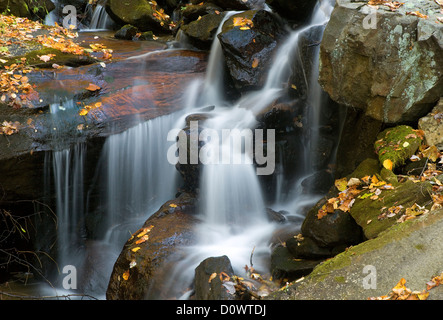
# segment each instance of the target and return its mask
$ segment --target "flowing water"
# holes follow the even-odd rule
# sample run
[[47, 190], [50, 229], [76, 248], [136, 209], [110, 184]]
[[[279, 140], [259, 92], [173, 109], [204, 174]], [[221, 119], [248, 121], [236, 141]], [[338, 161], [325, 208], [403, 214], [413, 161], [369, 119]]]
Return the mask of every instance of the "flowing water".
[[[252, 252], [254, 253], [254, 269], [267, 271], [270, 252], [269, 241], [277, 226], [267, 220], [265, 203], [260, 184], [254, 165], [246, 159], [244, 152], [232, 146], [232, 139], [214, 139], [206, 143], [218, 153], [226, 152], [232, 156], [231, 161], [204, 165], [200, 183], [200, 204], [199, 213], [202, 220], [196, 231], [199, 238], [196, 245], [185, 249], [187, 257], [175, 269], [164, 289], [172, 296], [190, 285], [194, 274], [195, 267], [206, 258], [213, 256], [228, 255], [235, 272], [241, 274], [245, 265], [249, 265]], [[248, 94], [233, 105], [228, 105], [223, 94], [223, 55], [217, 36], [212, 46], [207, 73], [201, 95], [193, 95], [196, 99], [186, 103], [196, 106], [215, 105], [215, 110], [211, 112], [211, 118], [205, 122], [205, 126], [219, 132], [224, 129], [249, 130], [256, 125], [255, 115], [284, 94], [283, 84], [287, 83], [290, 76], [290, 66], [296, 58], [301, 64], [301, 59], [292, 53], [297, 52], [299, 40], [302, 34], [327, 23], [332, 7], [332, 2], [321, 1], [316, 7], [311, 21], [307, 26], [293, 32], [279, 49], [262, 89]], [[324, 94], [317, 82], [318, 72], [318, 63], [314, 63], [310, 78], [306, 78], [310, 108], [308, 126], [311, 132], [304, 154], [308, 153], [316, 142], [320, 108], [324, 103]], [[276, 197], [280, 201], [275, 205], [295, 213], [308, 204], [315, 202], [318, 198], [314, 196], [301, 194], [298, 180], [285, 197]], [[305, 175], [311, 175], [314, 169], [309, 165], [311, 159], [307, 159], [302, 165]], [[280, 177], [277, 190], [281, 190], [284, 178]], [[318, 50], [315, 50], [314, 62], [318, 60]], [[244, 159], [235, 163], [235, 158]], [[186, 298], [189, 292], [181, 297]], [[318, 32], [324, 32], [321, 27]]]
[[[324, 0], [317, 3], [310, 23], [299, 30], [293, 31], [279, 49], [262, 89], [246, 95], [233, 104], [229, 104], [224, 96], [223, 79], [223, 54], [217, 36], [212, 46], [206, 77], [191, 83], [184, 99], [183, 111], [144, 122], [129, 130], [109, 137], [105, 143], [97, 169], [95, 184], [99, 185], [103, 218], [97, 227], [98, 232], [94, 244], [111, 248], [112, 254], [108, 255], [101, 288], [105, 288], [116, 256], [129, 235], [128, 231], [134, 231], [167, 200], [173, 199], [178, 185], [178, 172], [166, 159], [168, 147], [166, 140], [169, 130], [184, 127], [184, 117], [188, 114], [201, 111], [204, 107], [215, 106], [210, 118], [204, 125], [218, 133], [227, 128], [232, 133], [253, 129], [256, 124], [255, 115], [286, 93], [283, 87], [290, 75], [290, 66], [298, 58], [295, 54], [302, 34], [316, 27], [321, 33], [329, 18], [332, 7], [332, 0]], [[269, 240], [277, 225], [267, 221], [265, 199], [256, 169], [244, 148], [233, 148], [232, 140], [237, 138], [234, 134], [223, 139], [207, 141], [208, 147], [231, 156], [227, 164], [220, 161], [204, 165], [200, 183], [199, 216], [203, 222], [195, 229], [199, 240], [195, 246], [184, 248], [188, 257], [178, 265], [170, 276], [171, 284], [165, 283], [165, 291], [177, 290], [181, 291], [190, 284], [196, 266], [204, 259], [213, 256], [228, 255], [235, 271], [241, 273], [244, 266], [250, 263], [251, 252], [254, 252], [254, 269], [267, 271], [270, 251]], [[87, 148], [81, 144], [68, 149], [54, 152], [50, 162], [53, 168], [53, 181], [57, 199], [59, 265], [82, 265], [86, 257], [77, 255], [76, 249], [89, 245], [83, 234], [89, 190], [82, 179]], [[301, 164], [306, 175], [313, 173], [309, 151], [316, 142], [320, 108], [324, 103], [323, 93], [317, 82], [319, 64], [315, 63], [305, 79], [308, 89], [309, 110], [308, 115], [308, 140], [304, 152], [306, 160]], [[277, 201], [274, 205], [296, 214], [303, 205], [314, 202], [316, 197], [301, 195], [300, 178], [282, 196], [284, 173], [277, 176]], [[103, 9], [98, 7], [95, 21], [103, 21]], [[60, 109], [60, 104], [54, 104], [51, 109], [56, 117]], [[225, 15], [225, 20], [236, 13], [230, 12]], [[314, 61], [318, 61], [318, 48], [315, 52]], [[76, 257], [83, 260], [76, 263]]]

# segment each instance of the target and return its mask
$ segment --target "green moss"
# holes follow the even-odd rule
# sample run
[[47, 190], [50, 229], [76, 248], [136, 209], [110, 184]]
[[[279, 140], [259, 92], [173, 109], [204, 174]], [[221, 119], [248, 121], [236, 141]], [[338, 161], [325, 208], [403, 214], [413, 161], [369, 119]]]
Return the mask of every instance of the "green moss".
[[346, 281], [345, 277], [341, 276], [337, 276], [333, 279], [338, 283], [345, 283]]
[[401, 125], [396, 127], [387, 129], [382, 132], [378, 135], [377, 140], [374, 145], [376, 153], [377, 153], [381, 164], [387, 159], [391, 160], [393, 164], [393, 168], [403, 165], [407, 159], [413, 156], [423, 141], [416, 133], [412, 127], [404, 125]]

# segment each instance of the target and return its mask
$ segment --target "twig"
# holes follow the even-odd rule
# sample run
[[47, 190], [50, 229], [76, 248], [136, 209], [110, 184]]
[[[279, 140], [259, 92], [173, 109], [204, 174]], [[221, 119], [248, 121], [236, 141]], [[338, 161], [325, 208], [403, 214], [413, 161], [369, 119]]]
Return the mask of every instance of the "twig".
[[255, 249], [255, 245], [254, 248], [252, 250], [250, 257], [250, 265], [252, 269], [253, 265], [252, 260]]

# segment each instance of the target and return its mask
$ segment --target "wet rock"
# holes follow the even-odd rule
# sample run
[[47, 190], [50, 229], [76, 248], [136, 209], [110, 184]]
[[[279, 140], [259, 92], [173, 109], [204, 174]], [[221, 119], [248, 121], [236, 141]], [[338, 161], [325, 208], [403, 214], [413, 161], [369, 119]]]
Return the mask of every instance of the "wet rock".
[[138, 32], [138, 28], [133, 26], [129, 24], [122, 26], [115, 34], [114, 37], [118, 39], [125, 40], [131, 40], [135, 37]]
[[333, 256], [333, 249], [325, 247], [321, 247], [313, 240], [307, 237], [303, 237], [302, 239], [298, 239], [295, 237], [290, 237], [286, 242], [286, 246], [288, 250], [294, 257], [302, 259], [321, 259], [328, 258]]
[[354, 245], [362, 241], [362, 229], [348, 212], [344, 212], [338, 209], [333, 212], [328, 214], [320, 219], [317, 216], [318, 210], [328, 199], [324, 197], [308, 212], [302, 226], [301, 231], [303, 237], [307, 237], [315, 241], [319, 246], [333, 248], [339, 246], [346, 245], [344, 246]]
[[435, 145], [440, 151], [443, 150], [443, 126], [441, 122], [443, 118], [443, 98], [440, 98], [439, 102], [432, 110], [429, 114], [419, 120], [418, 125], [419, 129], [424, 131], [424, 135], [426, 144], [430, 146]]
[[[230, 260], [227, 256], [221, 256], [219, 257], [211, 257], [206, 259], [199, 264], [195, 270], [195, 278], [194, 282], [195, 290], [195, 294], [194, 298], [197, 300], [233, 300], [236, 296], [228, 292], [224, 286], [220, 278], [220, 275], [223, 271], [227, 276], [231, 277], [234, 273]], [[215, 277], [211, 276], [216, 273]]]
[[192, 214], [196, 209], [195, 198], [183, 192], [178, 198], [168, 201], [146, 221], [144, 225], [127, 241], [114, 266], [106, 293], [107, 300], [139, 300], [151, 297], [158, 297], [162, 291], [163, 281], [167, 276], [168, 267], [183, 258], [179, 251], [179, 247], [192, 245], [195, 241], [193, 229], [198, 220]]
[[184, 10], [180, 11], [183, 18], [183, 22], [186, 24], [199, 19], [197, 18], [201, 17], [203, 19], [204, 16], [208, 14], [217, 14], [223, 13], [223, 9], [220, 7], [212, 3], [207, 2], [200, 5], [199, 4], [193, 5], [187, 5]]
[[321, 263], [321, 260], [312, 260], [294, 259], [293, 255], [289, 251], [286, 247], [278, 247], [273, 250], [271, 257], [271, 273], [274, 280], [292, 281], [301, 277], [305, 276], [311, 272], [317, 264]]
[[327, 193], [334, 181], [333, 176], [330, 171], [326, 170], [321, 170], [314, 173], [305, 179], [300, 183], [303, 188], [303, 192], [307, 194], [317, 194], [321, 195]]
[[288, 212], [283, 210], [277, 212], [269, 208], [266, 209], [266, 213], [267, 215], [269, 220], [275, 222], [280, 223], [284, 223], [288, 221], [287, 217], [286, 219], [286, 214], [288, 214]]
[[155, 12], [161, 9], [161, 8], [157, 6], [146, 0], [136, 0], [128, 2], [115, 0], [108, 0], [106, 3], [106, 10], [110, 17], [118, 24], [123, 25], [129, 24], [134, 26], [143, 31], [153, 31], [166, 33], [170, 33], [168, 26], [170, 22], [170, 17], [161, 17]]
[[[261, 10], [250, 10], [232, 16], [224, 23], [222, 31], [218, 36], [222, 47], [226, 62], [227, 68], [236, 88], [241, 91], [245, 91], [260, 87], [266, 78], [269, 65], [272, 61], [272, 55], [281, 39], [286, 33], [281, 20], [278, 16], [267, 11]], [[234, 19], [245, 18], [253, 22], [253, 26], [242, 31], [243, 26], [234, 26]]]
[[188, 41], [194, 46], [201, 49], [209, 49], [213, 41], [217, 30], [222, 20], [223, 20], [224, 14], [209, 13], [201, 17], [201, 18], [181, 27], [181, 29], [187, 37]]
[[383, 129], [381, 120], [376, 120], [364, 114], [363, 111], [348, 107], [346, 110], [346, 115], [342, 124], [343, 128], [337, 149], [336, 162], [336, 176], [341, 177], [348, 175], [361, 163], [366, 159], [371, 158], [376, 158], [373, 147], [379, 133]]
[[246, 1], [240, 0], [212, 0], [210, 1], [214, 3], [226, 10], [243, 10], [258, 9], [263, 7], [264, 0], [250, 0]]
[[310, 16], [313, 10], [316, 3], [315, 1], [307, 0], [286, 1], [284, 0], [266, 0], [266, 3], [276, 12], [287, 19], [294, 22], [299, 23], [306, 21]]
[[27, 0], [26, 1], [20, 0], [0, 0], [0, 12], [6, 12], [15, 16], [19, 17], [34, 18], [36, 17], [42, 19], [46, 16], [47, 12], [49, 12], [56, 8], [52, 1], [48, 0], [35, 0], [31, 1]]
[[415, 121], [427, 114], [439, 99], [443, 90], [443, 24], [434, 23], [440, 7], [435, 3], [430, 2], [426, 5], [429, 18], [425, 19], [406, 14], [407, 11], [424, 10], [422, 2], [414, 1], [400, 7], [395, 13], [395, 18], [388, 8], [379, 8], [377, 12], [375, 29], [367, 26], [367, 19], [371, 12], [368, 6], [348, 0], [338, 1], [334, 9], [329, 22], [325, 30], [320, 50], [320, 69], [319, 82], [334, 101], [352, 107], [362, 109], [366, 115], [385, 123], [396, 124], [408, 121]]

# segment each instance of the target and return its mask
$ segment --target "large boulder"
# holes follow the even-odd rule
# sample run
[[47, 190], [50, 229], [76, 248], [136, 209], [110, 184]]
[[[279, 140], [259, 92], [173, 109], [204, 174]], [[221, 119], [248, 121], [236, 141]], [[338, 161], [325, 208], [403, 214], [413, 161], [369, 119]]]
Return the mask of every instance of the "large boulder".
[[164, 284], [162, 280], [166, 275], [170, 263], [173, 265], [184, 258], [180, 254], [178, 248], [182, 246], [189, 246], [195, 242], [195, 236], [193, 229], [198, 220], [191, 214], [195, 212], [195, 198], [187, 194], [181, 194], [178, 198], [167, 202], [145, 222], [145, 223], [126, 243], [114, 266], [106, 293], [107, 300], [142, 300], [151, 297], [157, 297], [162, 292]]
[[278, 16], [267, 11], [263, 10], [250, 10], [231, 16], [223, 25], [222, 32], [218, 35], [223, 51], [228, 70], [234, 82], [235, 87], [240, 90], [248, 90], [260, 87], [264, 83], [270, 63], [280, 40], [286, 33], [281, 20]]
[[[348, 0], [338, 0], [325, 30], [320, 52], [320, 69], [319, 82], [332, 99], [347, 106], [363, 109], [365, 114], [386, 123], [396, 123], [416, 120], [430, 111], [440, 97], [443, 90], [443, 24], [435, 22], [440, 9], [437, 3], [429, 1], [424, 5], [417, 0], [401, 6], [392, 12], [387, 6], [381, 6], [375, 11], [366, 5]], [[428, 13], [428, 19], [405, 13], [418, 10]]]
[[52, 1], [48, 0], [0, 0], [0, 12], [15, 15], [13, 16], [31, 18], [37, 17], [41, 19], [45, 17], [46, 13], [51, 11], [56, 8]]
[[142, 31], [146, 31], [169, 32], [169, 23], [171, 22], [170, 17], [162, 12], [163, 9], [147, 0], [122, 1], [112, 0], [108, 0], [106, 4], [106, 11], [115, 22], [121, 25], [129, 24], [137, 27]]

